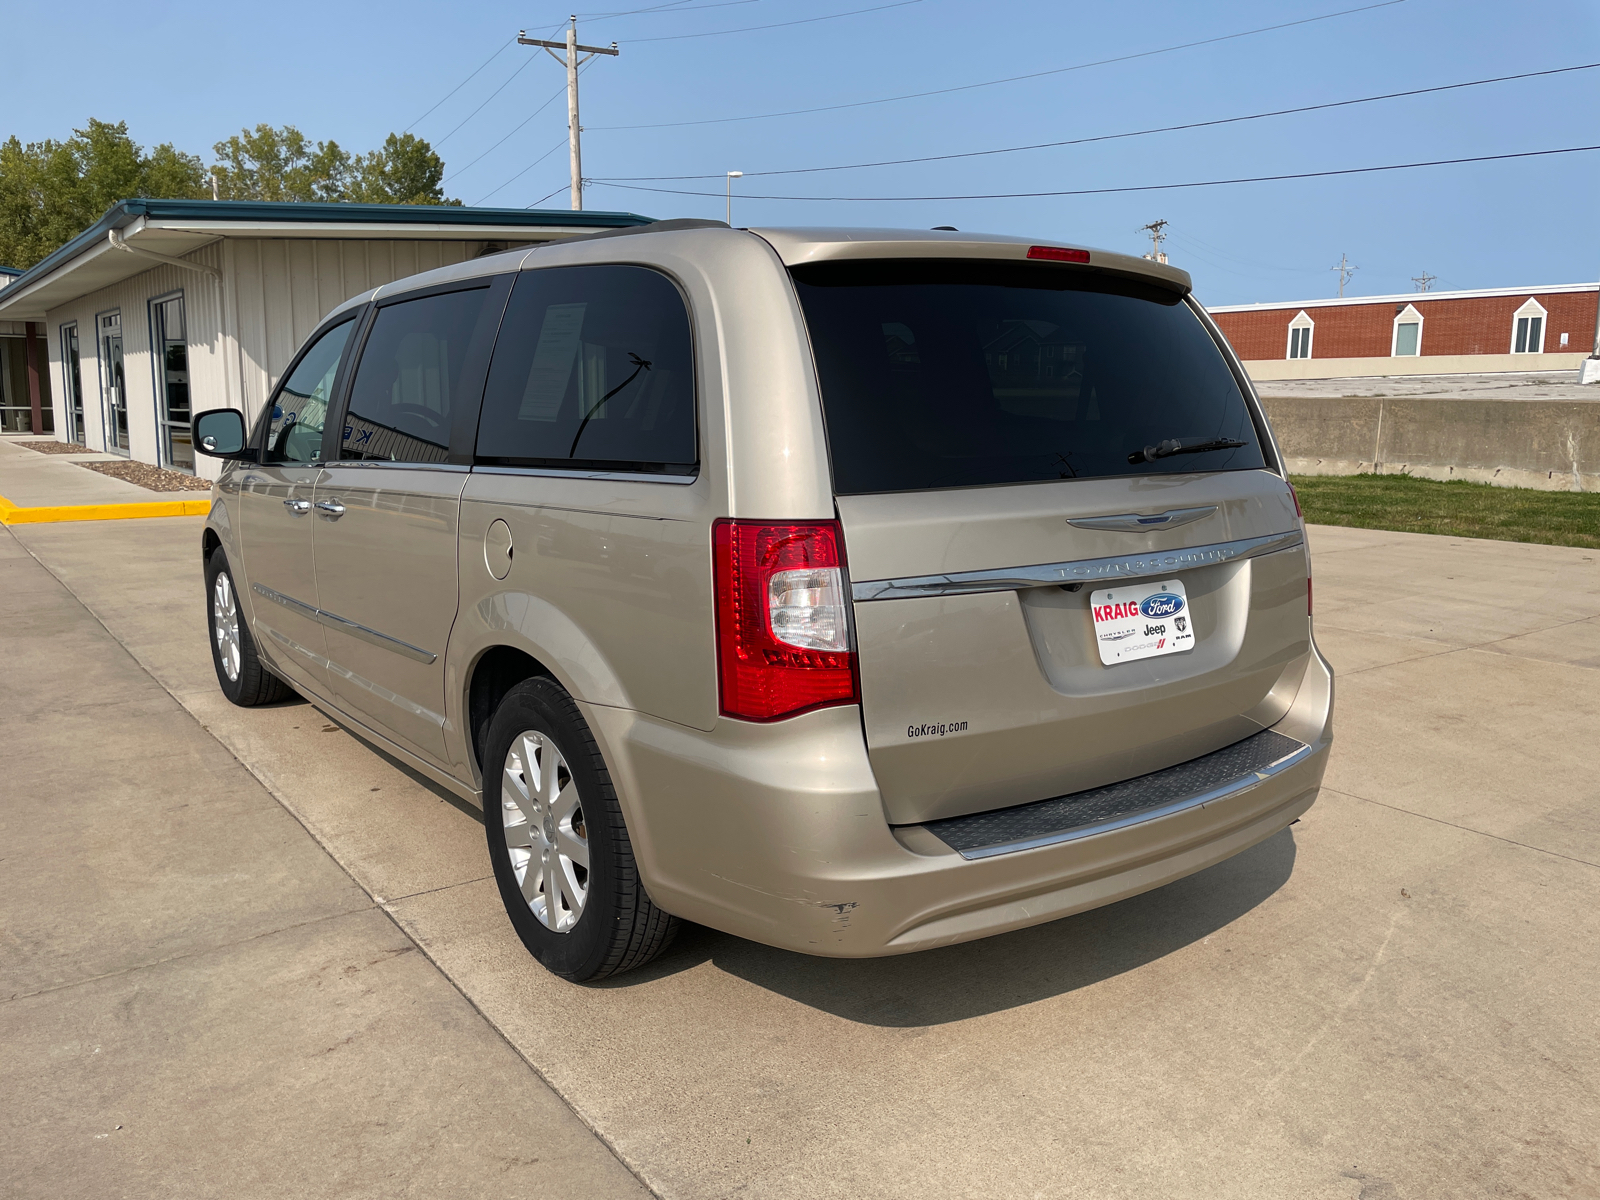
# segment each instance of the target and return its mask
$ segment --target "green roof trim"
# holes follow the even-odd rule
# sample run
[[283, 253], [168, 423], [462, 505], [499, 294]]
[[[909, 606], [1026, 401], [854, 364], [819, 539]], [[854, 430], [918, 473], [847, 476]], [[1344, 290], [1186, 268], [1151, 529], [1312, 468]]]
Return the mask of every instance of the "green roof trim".
[[655, 219], [633, 213], [509, 208], [483, 208], [449, 205], [408, 205], [302, 202], [221, 201], [172, 199], [127, 199], [112, 205], [100, 220], [26, 271], [0, 268], [5, 274], [18, 276], [5, 290], [18, 292], [62, 266], [83, 251], [104, 240], [109, 230], [125, 228], [139, 218], [244, 223], [273, 222], [315, 224], [459, 226], [465, 231], [477, 226], [623, 228], [650, 224]]

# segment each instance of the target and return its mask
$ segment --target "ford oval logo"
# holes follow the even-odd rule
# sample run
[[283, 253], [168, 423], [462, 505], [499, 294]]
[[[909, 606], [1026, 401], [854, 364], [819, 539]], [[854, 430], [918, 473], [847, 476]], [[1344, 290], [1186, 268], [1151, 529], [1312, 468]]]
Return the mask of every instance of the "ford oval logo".
[[1147, 597], [1139, 603], [1139, 610], [1145, 618], [1162, 618], [1174, 616], [1184, 608], [1185, 602], [1183, 598], [1172, 593], [1160, 592]]

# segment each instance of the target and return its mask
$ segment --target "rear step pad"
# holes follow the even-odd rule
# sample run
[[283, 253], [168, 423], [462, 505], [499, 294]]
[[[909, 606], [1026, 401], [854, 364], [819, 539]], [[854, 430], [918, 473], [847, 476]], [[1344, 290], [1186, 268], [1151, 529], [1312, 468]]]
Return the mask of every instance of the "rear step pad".
[[1074, 840], [1184, 810], [1246, 789], [1300, 761], [1311, 752], [1311, 746], [1271, 730], [1264, 731], [1207, 755], [1162, 770], [1101, 787], [1008, 808], [924, 823], [924, 827], [968, 860]]

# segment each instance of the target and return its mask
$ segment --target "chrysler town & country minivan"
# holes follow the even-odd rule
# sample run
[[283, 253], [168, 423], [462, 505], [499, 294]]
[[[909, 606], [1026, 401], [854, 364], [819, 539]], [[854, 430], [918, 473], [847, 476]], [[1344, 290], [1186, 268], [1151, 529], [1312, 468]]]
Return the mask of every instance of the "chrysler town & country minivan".
[[198, 445], [225, 461], [203, 537], [211, 641], [221, 690], [241, 706], [300, 694], [443, 787], [482, 806], [493, 872], [515, 930], [538, 960], [567, 979], [595, 979], [642, 964], [664, 948], [680, 919], [809, 954], [870, 957], [944, 945], [1051, 920], [1142, 892], [1212, 865], [1282, 830], [1314, 802], [1331, 743], [1332, 674], [1312, 641], [1310, 568], [1300, 511], [1249, 378], [1176, 267], [1100, 250], [961, 232], [730, 228], [717, 222], [677, 221], [593, 234], [432, 271], [356, 297], [329, 314], [286, 370], [252, 430], [230, 409], [197, 418]]

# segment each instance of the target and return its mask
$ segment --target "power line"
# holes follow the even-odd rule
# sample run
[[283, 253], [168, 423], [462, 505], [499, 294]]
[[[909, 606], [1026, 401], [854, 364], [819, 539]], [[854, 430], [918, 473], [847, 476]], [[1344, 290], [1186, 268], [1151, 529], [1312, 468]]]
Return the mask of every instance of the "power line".
[[1015, 76], [941, 89], [840, 104], [743, 116], [636, 125], [591, 127], [595, 129], [619, 130], [652, 129], [739, 122], [853, 109], [995, 86], [1145, 58], [1280, 30], [1401, 4], [1407, 0], [1379, 0], [1379, 2], [1312, 17], [1161, 48]]
[[524, 207], [531, 209], [538, 206], [568, 187], [569, 186], [564, 183], [555, 189], [539, 199]]
[[686, 0], [673, 0], [673, 2], [640, 9], [596, 14], [577, 14], [590, 23], [623, 16], [662, 13], [672, 15], [681, 12], [736, 6], [759, 2], [763, 0], [719, 0], [715, 3], [692, 5], [686, 5]]
[[521, 130], [554, 101], [565, 94], [566, 89], [564, 85], [507, 134], [466, 165], [455, 170], [440, 183], [446, 183], [464, 173]]
[[[548, 150], [509, 179], [486, 194], [478, 200], [473, 202], [474, 207], [481, 204], [486, 200], [523, 176], [561, 147], [567, 144], [568, 137], [565, 136]], [[569, 186], [564, 184], [563, 188]]]
[[[1600, 144], [1575, 147], [1319, 171], [1191, 182], [1099, 188], [1007, 193], [909, 196], [835, 196], [747, 195], [745, 199], [796, 201], [864, 202], [954, 201], [1065, 197], [1146, 192], [1375, 173], [1429, 167], [1552, 156], [1600, 150]], [[626, 190], [678, 195], [715, 197], [715, 192], [657, 188], [598, 180], [592, 182]]]
[[[1456, 83], [1230, 117], [1133, 131], [993, 149], [899, 159], [818, 167], [746, 172], [747, 177], [764, 177], [874, 168], [955, 160], [1081, 145], [1211, 127], [1305, 113], [1531, 78], [1600, 68], [1600, 62]], [[602, 182], [626, 181], [631, 182], [682, 181], [722, 178], [716, 174], [645, 177], [615, 177]]]
[[842, 18], [922, 3], [925, 0], [893, 0], [895, 2], [852, 11], [758, 26], [706, 32], [630, 39], [632, 43], [687, 39], [781, 28]]
[[503, 83], [448, 133], [433, 143], [435, 149], [461, 128], [475, 116], [522, 72], [531, 63], [531, 59], [524, 61]]
[[515, 42], [511, 40], [501, 45], [489, 58], [418, 118], [405, 128], [402, 132], [408, 132], [453, 96]]

